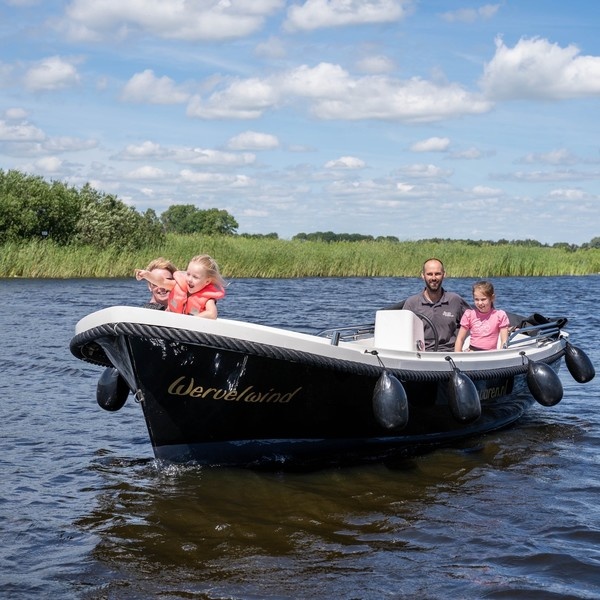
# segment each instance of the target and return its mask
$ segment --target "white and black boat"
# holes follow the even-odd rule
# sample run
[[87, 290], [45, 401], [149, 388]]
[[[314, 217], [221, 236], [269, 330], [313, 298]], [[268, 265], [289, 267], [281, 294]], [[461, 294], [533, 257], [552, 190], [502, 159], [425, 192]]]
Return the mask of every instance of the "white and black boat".
[[520, 327], [510, 334], [506, 348], [481, 352], [425, 352], [423, 318], [407, 310], [378, 310], [374, 324], [338, 328], [314, 335], [229, 319], [211, 320], [142, 308], [112, 307], [88, 315], [79, 322], [69, 348], [75, 357], [105, 368], [97, 385], [97, 402], [107, 410], [119, 410], [131, 392], [143, 411], [155, 456], [166, 461], [239, 466], [303, 466], [347, 463], [414, 455], [506, 426], [517, 421], [535, 401], [548, 407], [557, 404], [564, 394], [557, 372], [563, 361], [574, 379], [585, 384], [596, 375], [587, 355], [569, 341], [565, 318], [549, 319], [536, 314], [526, 319], [512, 315]]

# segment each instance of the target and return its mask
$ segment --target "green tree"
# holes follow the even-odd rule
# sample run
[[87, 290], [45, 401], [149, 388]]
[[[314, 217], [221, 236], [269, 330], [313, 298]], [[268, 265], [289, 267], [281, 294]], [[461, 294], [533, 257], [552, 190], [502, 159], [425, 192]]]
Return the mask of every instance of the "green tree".
[[171, 205], [167, 210], [162, 213], [160, 218], [167, 232], [186, 234], [198, 233], [208, 235], [227, 235], [234, 234], [238, 228], [238, 224], [232, 215], [225, 210], [220, 210], [215, 208], [204, 210], [199, 209], [193, 205], [188, 204], [186, 205]]
[[87, 184], [81, 189], [81, 197], [83, 204], [80, 217], [76, 229], [75, 242], [82, 244], [87, 244], [102, 248], [114, 245], [132, 248], [139, 248], [151, 242], [161, 242], [164, 238], [164, 232], [161, 224], [154, 211], [150, 209], [143, 214], [138, 213], [133, 207], [128, 206], [114, 196], [100, 193]]
[[81, 203], [76, 189], [59, 182], [48, 183], [39, 176], [27, 175], [15, 170], [5, 172], [0, 169], [0, 235], [3, 240], [46, 238], [52, 239], [58, 243], [65, 244], [70, 241], [80, 214]]

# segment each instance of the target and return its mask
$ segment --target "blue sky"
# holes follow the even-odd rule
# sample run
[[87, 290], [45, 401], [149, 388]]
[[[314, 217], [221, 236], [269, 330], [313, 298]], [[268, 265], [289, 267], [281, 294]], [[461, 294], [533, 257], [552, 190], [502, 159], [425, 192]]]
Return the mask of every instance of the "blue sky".
[[281, 238], [317, 231], [393, 236], [405, 241], [428, 238], [519, 239], [583, 244], [600, 234], [600, 3], [580, 0], [508, 0], [495, 3], [388, 0], [88, 0], [55, 1], [7, 0], [0, 1], [0, 169], [17, 169], [80, 187], [87, 182], [143, 211], [151, 207], [159, 214], [174, 203], [226, 210], [238, 220], [240, 233], [277, 233]]

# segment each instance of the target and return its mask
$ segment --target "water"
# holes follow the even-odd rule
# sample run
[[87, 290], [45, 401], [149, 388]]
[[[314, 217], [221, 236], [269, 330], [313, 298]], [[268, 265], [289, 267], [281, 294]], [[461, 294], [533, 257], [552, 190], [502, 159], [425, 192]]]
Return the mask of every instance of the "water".
[[[565, 368], [561, 372], [566, 397], [554, 408], [535, 407], [516, 427], [472, 440], [458, 448], [443, 450], [410, 461], [303, 473], [266, 473], [241, 470], [159, 466], [155, 464], [140, 407], [130, 398], [119, 413], [103, 412], [95, 402], [95, 386], [101, 370], [76, 360], [67, 349], [77, 320], [91, 311], [115, 304], [139, 305], [146, 301], [145, 284], [131, 280], [0, 280], [3, 304], [0, 310], [0, 596], [11, 600], [43, 597], [97, 599], [300, 599], [316, 597], [336, 599], [539, 598], [600, 598], [600, 455], [600, 376], [586, 386], [574, 382]], [[308, 279], [300, 280], [234, 280], [227, 299], [220, 303], [220, 315], [315, 332], [335, 325], [373, 322], [375, 309], [392, 303], [421, 288], [418, 279]], [[595, 308], [600, 291], [600, 276], [565, 278], [508, 278], [495, 280], [499, 307], [527, 315], [568, 316], [572, 342], [584, 349], [598, 369], [600, 323]], [[447, 287], [469, 297], [471, 280], [447, 280]]]

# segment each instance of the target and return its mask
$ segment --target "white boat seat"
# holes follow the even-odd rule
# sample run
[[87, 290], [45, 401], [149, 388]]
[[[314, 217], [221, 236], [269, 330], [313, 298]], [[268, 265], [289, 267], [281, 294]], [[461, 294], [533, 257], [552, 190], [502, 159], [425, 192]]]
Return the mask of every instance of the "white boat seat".
[[374, 347], [388, 350], [409, 351], [422, 351], [424, 348], [424, 328], [422, 320], [412, 311], [403, 309], [401, 310], [380, 310], [376, 312], [374, 336]]

